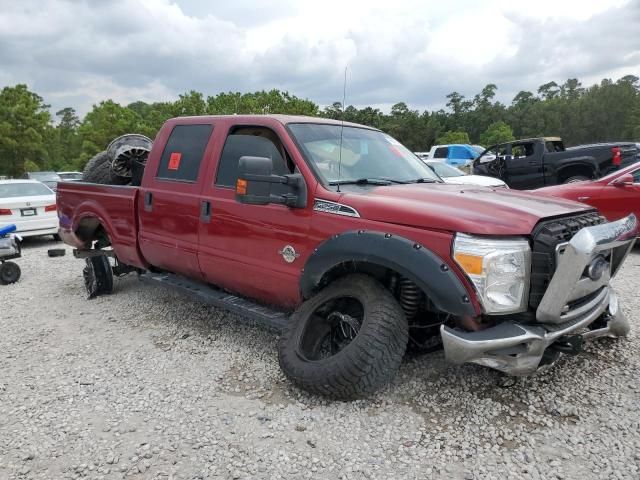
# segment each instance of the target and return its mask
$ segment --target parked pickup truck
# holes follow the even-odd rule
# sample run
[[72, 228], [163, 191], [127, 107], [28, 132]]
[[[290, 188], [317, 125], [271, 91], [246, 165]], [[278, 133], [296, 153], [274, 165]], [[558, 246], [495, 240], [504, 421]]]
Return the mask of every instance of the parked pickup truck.
[[298, 387], [343, 400], [365, 396], [391, 381], [407, 349], [429, 349], [441, 342], [447, 359], [456, 364], [472, 362], [521, 376], [555, 363], [562, 353], [578, 353], [585, 338], [626, 335], [629, 329], [609, 280], [620, 268], [635, 239], [638, 224], [633, 214], [609, 224], [593, 208], [574, 202], [501, 189], [443, 184], [424, 163], [391, 137], [374, 128], [317, 118], [269, 115], [265, 116], [211, 116], [178, 118], [167, 121], [158, 133], [144, 166], [140, 186], [118, 186], [76, 182], [60, 183], [57, 195], [61, 236], [85, 262], [84, 278], [89, 297], [112, 292], [113, 276], [136, 271], [141, 279], [179, 289], [199, 299], [284, 330], [279, 345], [279, 363], [286, 374]]
[[473, 173], [477, 175], [485, 175], [503, 179], [512, 189], [533, 189], [545, 186], [568, 183], [599, 178], [608, 174], [617, 169], [638, 161], [638, 149], [635, 143], [604, 143], [565, 148], [561, 139], [556, 137], [545, 137], [520, 140], [491, 146], [473, 161]]

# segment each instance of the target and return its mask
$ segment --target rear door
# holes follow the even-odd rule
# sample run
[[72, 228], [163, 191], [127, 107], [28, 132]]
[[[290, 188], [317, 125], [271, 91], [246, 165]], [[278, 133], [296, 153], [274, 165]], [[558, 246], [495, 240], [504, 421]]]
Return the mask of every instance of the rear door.
[[[302, 261], [309, 249], [308, 231], [314, 202], [309, 200], [306, 208], [296, 209], [277, 204], [261, 205], [240, 204], [235, 197], [235, 188], [239, 158], [243, 156], [271, 157], [274, 164], [274, 174], [287, 174], [296, 171], [297, 162], [301, 162], [296, 149], [283, 127], [279, 124], [230, 126], [216, 167], [208, 173], [202, 195], [203, 208], [211, 213], [209, 217], [200, 223], [200, 239], [199, 262], [207, 281], [237, 293], [279, 306], [295, 306], [299, 297], [299, 282], [302, 266]], [[315, 186], [307, 185], [310, 192]]]
[[140, 191], [138, 208], [140, 225], [139, 241], [141, 249], [146, 260], [155, 267], [182, 274], [197, 279], [203, 279], [197, 257], [200, 216], [200, 195], [203, 184], [203, 174], [213, 146], [212, 140], [214, 127], [213, 123], [181, 123], [160, 132], [155, 142], [166, 145], [161, 152], [153, 151], [147, 167], [154, 171], [149, 172], [145, 171], [145, 177]]

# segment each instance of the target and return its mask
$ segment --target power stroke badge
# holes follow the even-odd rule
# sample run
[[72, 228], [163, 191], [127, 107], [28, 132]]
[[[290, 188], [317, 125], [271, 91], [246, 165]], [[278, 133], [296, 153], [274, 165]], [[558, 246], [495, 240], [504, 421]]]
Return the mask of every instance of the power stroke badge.
[[295, 251], [294, 247], [290, 245], [287, 245], [283, 247], [283, 249], [278, 251], [278, 252], [283, 258], [287, 263], [291, 263], [295, 261], [295, 259], [299, 257], [301, 255]]

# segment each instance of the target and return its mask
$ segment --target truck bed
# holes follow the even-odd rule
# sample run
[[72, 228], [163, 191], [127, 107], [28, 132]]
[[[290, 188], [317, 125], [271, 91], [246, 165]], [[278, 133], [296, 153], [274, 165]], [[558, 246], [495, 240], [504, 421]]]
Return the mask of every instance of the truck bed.
[[129, 265], [145, 269], [146, 264], [139, 250], [137, 241], [138, 233], [137, 200], [139, 192], [138, 187], [128, 186], [116, 186], [79, 182], [60, 182], [57, 191], [57, 206], [60, 225], [60, 235], [65, 242], [80, 248], [86, 247], [83, 232], [90, 231], [99, 223], [103, 225], [111, 240], [113, 250], [120, 261]]

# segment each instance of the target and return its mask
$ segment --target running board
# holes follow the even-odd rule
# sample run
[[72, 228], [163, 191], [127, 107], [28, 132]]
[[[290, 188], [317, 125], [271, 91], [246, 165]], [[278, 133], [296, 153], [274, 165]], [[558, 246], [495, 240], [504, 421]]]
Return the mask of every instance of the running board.
[[225, 309], [253, 322], [278, 331], [284, 331], [290, 318], [287, 313], [268, 308], [241, 297], [236, 296], [210, 286], [204, 283], [188, 279], [179, 275], [168, 273], [158, 273], [146, 272], [138, 278], [148, 284], [158, 284], [179, 291], [201, 302]]

